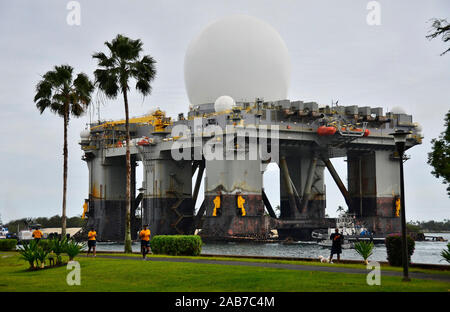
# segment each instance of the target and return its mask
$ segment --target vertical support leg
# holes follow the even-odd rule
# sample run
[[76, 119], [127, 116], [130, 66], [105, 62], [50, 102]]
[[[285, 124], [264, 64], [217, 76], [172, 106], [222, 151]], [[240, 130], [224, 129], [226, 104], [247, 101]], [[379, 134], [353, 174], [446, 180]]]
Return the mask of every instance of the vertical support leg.
[[376, 150], [368, 153], [354, 152], [352, 151], [347, 154], [348, 176], [348, 190], [351, 200], [350, 212], [355, 214], [358, 220], [362, 221], [366, 227], [377, 234], [384, 235], [391, 233], [395, 233], [400, 231], [400, 218], [396, 216], [395, 201], [396, 197], [400, 195], [400, 186], [399, 164], [397, 160], [392, 157], [392, 151], [386, 150]]

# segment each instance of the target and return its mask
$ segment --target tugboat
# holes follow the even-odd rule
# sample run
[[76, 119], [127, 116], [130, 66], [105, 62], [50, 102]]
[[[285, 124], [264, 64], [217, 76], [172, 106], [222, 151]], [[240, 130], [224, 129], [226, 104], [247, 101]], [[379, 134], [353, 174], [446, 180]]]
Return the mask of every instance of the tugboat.
[[[340, 233], [344, 235], [344, 241], [342, 245], [342, 249], [350, 249], [354, 247], [354, 243], [351, 241], [359, 239], [362, 235], [366, 235], [370, 232], [363, 226], [359, 225], [355, 225], [356, 215], [345, 212], [341, 212], [341, 213], [336, 220], [336, 228], [338, 228]], [[321, 229], [312, 231], [312, 238], [317, 240], [318, 244], [325, 247], [331, 247], [332, 242], [329, 238], [331, 234], [335, 232], [335, 228], [328, 228], [327, 230]]]

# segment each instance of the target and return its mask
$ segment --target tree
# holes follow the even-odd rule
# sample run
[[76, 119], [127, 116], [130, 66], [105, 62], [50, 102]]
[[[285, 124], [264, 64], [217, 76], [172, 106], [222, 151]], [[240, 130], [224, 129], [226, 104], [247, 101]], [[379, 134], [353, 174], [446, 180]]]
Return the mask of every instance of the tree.
[[[439, 139], [431, 139], [432, 151], [428, 155], [428, 164], [432, 166], [434, 170], [431, 173], [437, 178], [443, 178], [443, 184], [450, 184], [450, 110], [446, 113], [445, 122], [445, 130], [440, 134]], [[447, 192], [450, 197], [450, 186], [447, 186]]]
[[64, 122], [64, 141], [63, 154], [64, 158], [63, 175], [63, 194], [61, 231], [64, 236], [66, 233], [66, 206], [68, 150], [67, 143], [67, 133], [70, 116], [77, 117], [81, 116], [91, 101], [91, 94], [94, 89], [94, 85], [84, 73], [79, 73], [73, 80], [73, 68], [68, 65], [63, 65], [59, 66], [55, 66], [53, 70], [49, 71], [43, 76], [41, 81], [36, 85], [36, 93], [34, 99], [37, 107], [41, 114], [47, 109], [63, 118]]
[[[431, 40], [441, 35], [442, 35], [442, 41], [446, 42], [450, 40], [450, 25], [447, 21], [446, 19], [432, 19], [433, 22], [430, 30], [430, 34], [425, 37]], [[446, 49], [441, 55], [441, 56], [445, 54], [450, 51], [450, 48]]]
[[131, 253], [131, 224], [130, 220], [131, 208], [130, 188], [131, 178], [131, 166], [129, 144], [130, 140], [129, 125], [129, 107], [128, 102], [129, 80], [133, 77], [136, 81], [135, 89], [145, 97], [150, 94], [152, 89], [150, 84], [156, 76], [155, 61], [151, 56], [145, 55], [141, 58], [140, 56], [143, 44], [140, 39], [134, 40], [119, 34], [110, 42], [104, 42], [109, 51], [108, 55], [102, 52], [94, 53], [93, 58], [97, 60], [99, 68], [94, 71], [97, 87], [110, 99], [116, 99], [118, 94], [122, 93], [124, 101], [125, 115], [126, 141], [126, 211], [125, 234], [125, 253]]

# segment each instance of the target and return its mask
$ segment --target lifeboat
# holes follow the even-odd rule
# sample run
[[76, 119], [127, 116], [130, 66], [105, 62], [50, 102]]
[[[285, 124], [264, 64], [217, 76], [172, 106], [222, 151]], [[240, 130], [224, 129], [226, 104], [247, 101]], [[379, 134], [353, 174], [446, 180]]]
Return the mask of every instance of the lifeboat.
[[[354, 128], [348, 129], [345, 127], [341, 127], [341, 131], [360, 132], [358, 133], [363, 132], [363, 129], [359, 128]], [[366, 137], [370, 135], [370, 131], [369, 129], [365, 129], [364, 132], [363, 136]]]
[[320, 136], [330, 136], [335, 134], [336, 132], [336, 128], [334, 127], [328, 126], [322, 126], [317, 129], [317, 134]]
[[145, 146], [150, 145], [150, 142], [148, 137], [146, 137], [137, 142], [137, 145], [141, 146]]

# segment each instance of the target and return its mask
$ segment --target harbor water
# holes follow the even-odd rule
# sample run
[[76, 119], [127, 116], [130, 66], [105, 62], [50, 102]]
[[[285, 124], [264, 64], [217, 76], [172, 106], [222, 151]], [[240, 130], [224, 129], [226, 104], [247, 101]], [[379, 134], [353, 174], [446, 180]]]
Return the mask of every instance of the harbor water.
[[[225, 242], [221, 243], [217, 242], [212, 243], [203, 243], [202, 254], [232, 255], [255, 256], [287, 257], [310, 258], [318, 258], [319, 256], [328, 257], [330, 252], [330, 248], [321, 246], [314, 242], [296, 242], [288, 244], [281, 243], [245, 243]], [[448, 242], [420, 241], [415, 241], [415, 249], [411, 261], [415, 263], [440, 264], [449, 264], [442, 260], [441, 254], [442, 250], [447, 248]], [[387, 256], [385, 244], [377, 244], [374, 249], [373, 254], [369, 259], [375, 261], [387, 261]], [[123, 245], [116, 243], [105, 243], [99, 242], [97, 245], [97, 251], [123, 251]], [[343, 249], [341, 259], [357, 260], [361, 260], [361, 258], [354, 249]], [[426, 236], [440, 236], [450, 241], [450, 233], [427, 233]], [[133, 251], [140, 252], [140, 242], [135, 242], [132, 247]]]

